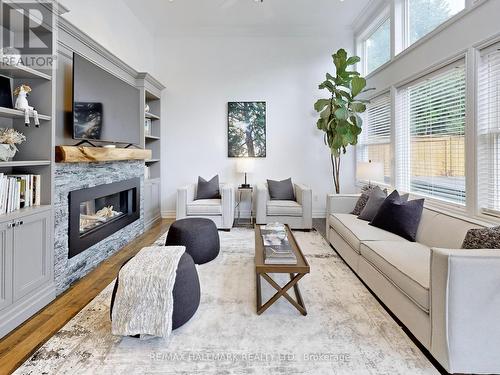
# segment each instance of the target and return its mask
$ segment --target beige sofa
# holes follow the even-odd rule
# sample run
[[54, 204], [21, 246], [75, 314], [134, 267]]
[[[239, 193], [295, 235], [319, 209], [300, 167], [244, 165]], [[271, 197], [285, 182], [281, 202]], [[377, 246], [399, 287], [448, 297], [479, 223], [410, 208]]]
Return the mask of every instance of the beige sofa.
[[460, 248], [468, 229], [481, 227], [477, 224], [425, 208], [417, 235], [417, 242], [413, 243], [393, 234], [374, 227], [350, 214], [358, 200], [358, 195], [329, 195], [327, 199], [327, 237], [332, 246], [352, 269], [429, 351], [440, 364], [450, 373], [500, 373], [500, 250], [464, 250]]

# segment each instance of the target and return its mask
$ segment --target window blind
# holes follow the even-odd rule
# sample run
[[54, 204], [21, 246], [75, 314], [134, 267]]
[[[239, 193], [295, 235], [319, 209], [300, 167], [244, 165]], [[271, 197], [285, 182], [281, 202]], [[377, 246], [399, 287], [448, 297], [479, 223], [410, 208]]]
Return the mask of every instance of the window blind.
[[488, 49], [481, 54], [478, 76], [478, 114], [477, 133], [478, 187], [478, 201], [479, 207], [483, 213], [500, 216], [500, 103], [500, 44], [492, 48]]
[[389, 94], [385, 94], [370, 101], [364, 116], [363, 130], [358, 141], [357, 154], [358, 161], [367, 161], [380, 162], [384, 164], [384, 181], [376, 181], [389, 184], [391, 181], [391, 99]]
[[443, 69], [406, 86], [398, 90], [396, 114], [396, 186], [401, 190], [449, 202], [465, 205], [466, 194], [465, 187], [465, 116], [466, 104], [465, 97], [466, 85], [465, 66], [461, 63]]

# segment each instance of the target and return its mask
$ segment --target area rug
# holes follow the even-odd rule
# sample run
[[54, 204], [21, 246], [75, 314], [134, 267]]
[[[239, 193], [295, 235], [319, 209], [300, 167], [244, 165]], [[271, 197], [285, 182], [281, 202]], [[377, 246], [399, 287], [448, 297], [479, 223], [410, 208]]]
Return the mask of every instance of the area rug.
[[[192, 319], [184, 326], [174, 331], [168, 341], [157, 339], [142, 341], [134, 338], [113, 336], [110, 332], [109, 308], [112, 284], [104, 290], [17, 370], [17, 374], [269, 374], [439, 374], [434, 367], [331, 248], [318, 232], [295, 232], [296, 237], [311, 266], [311, 273], [300, 281], [302, 295], [309, 315], [303, 316], [287, 301], [282, 298], [259, 317], [256, 313], [256, 302], [254, 260], [254, 233], [252, 229], [236, 228], [228, 232], [220, 232], [221, 252], [216, 260], [198, 267], [202, 292], [200, 307]], [[265, 300], [273, 294], [273, 288], [269, 287], [263, 291]]]

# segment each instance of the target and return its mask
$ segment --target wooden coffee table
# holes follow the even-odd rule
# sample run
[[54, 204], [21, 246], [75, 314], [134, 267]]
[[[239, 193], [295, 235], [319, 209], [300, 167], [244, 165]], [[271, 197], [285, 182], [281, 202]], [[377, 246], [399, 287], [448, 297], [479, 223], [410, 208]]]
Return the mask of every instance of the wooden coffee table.
[[[264, 247], [260, 229], [260, 225], [255, 225], [255, 258], [256, 278], [257, 300], [257, 314], [261, 314], [273, 304], [281, 297], [287, 299], [303, 316], [308, 315], [298, 286], [298, 281], [303, 277], [310, 272], [310, 267], [299, 246], [293, 234], [288, 225], [286, 225], [286, 229], [288, 240], [297, 259], [297, 264], [288, 265], [268, 264], [264, 264]], [[266, 303], [262, 304], [261, 282], [261, 277], [277, 290], [276, 294], [270, 299]], [[269, 274], [285, 273], [290, 275], [290, 281], [283, 287], [276, 283]], [[286, 292], [293, 287], [296, 299], [294, 299]]]

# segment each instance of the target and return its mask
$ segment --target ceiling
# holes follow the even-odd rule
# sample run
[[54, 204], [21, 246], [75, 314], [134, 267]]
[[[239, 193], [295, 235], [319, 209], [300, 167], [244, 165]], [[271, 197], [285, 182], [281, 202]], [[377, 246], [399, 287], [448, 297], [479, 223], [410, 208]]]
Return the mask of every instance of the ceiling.
[[371, 0], [265, 0], [261, 3], [253, 0], [153, 0], [122, 0], [140, 20], [155, 36], [174, 35], [199, 36], [203, 35], [260, 36], [306, 36], [333, 35], [341, 29], [350, 28], [353, 22]]

